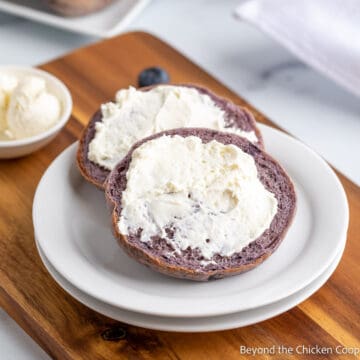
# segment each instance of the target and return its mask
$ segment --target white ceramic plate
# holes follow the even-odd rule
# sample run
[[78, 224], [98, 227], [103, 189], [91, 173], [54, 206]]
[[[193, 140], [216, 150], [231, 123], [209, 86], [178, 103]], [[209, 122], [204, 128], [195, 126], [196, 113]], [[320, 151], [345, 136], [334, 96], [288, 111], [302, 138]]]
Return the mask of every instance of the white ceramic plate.
[[150, 270], [127, 256], [118, 246], [111, 233], [110, 220], [103, 193], [86, 182], [78, 172], [75, 162], [77, 144], [73, 144], [56, 159], [45, 173], [38, 186], [33, 203], [33, 219], [35, 235], [45, 255], [58, 272], [78, 289], [99, 300], [124, 309], [148, 314], [173, 317], [196, 317], [222, 315], [251, 309], [278, 301], [295, 293], [314, 281], [331, 263], [344, 245], [348, 223], [348, 208], [344, 190], [331, 168], [315, 153], [300, 142], [281, 132], [266, 126], [261, 126], [268, 152], [280, 161], [294, 181], [298, 198], [298, 207], [294, 221], [287, 235], [275, 253], [259, 267], [241, 275], [216, 281], [201, 283], [171, 278]]
[[114, 36], [124, 29], [147, 4], [151, 0], [118, 0], [101, 11], [88, 15], [77, 17], [65, 17], [46, 11], [43, 0], [34, 0], [30, 2], [27, 0], [0, 0], [0, 10], [35, 21], [67, 30], [94, 36], [105, 37]]
[[232, 329], [250, 325], [263, 321], [280, 314], [294, 307], [317, 291], [328, 279], [335, 270], [341, 258], [344, 248], [342, 248], [328, 268], [317, 278], [306, 287], [292, 295], [280, 301], [254, 309], [221, 316], [202, 318], [183, 318], [161, 317], [133, 312], [120, 309], [102, 302], [82, 292], [67, 281], [54, 269], [46, 258], [38, 244], [37, 243], [40, 256], [46, 268], [57, 283], [66, 291], [76, 299], [93, 310], [113, 319], [133, 325], [156, 330], [183, 332], [197, 332], [216, 331]]

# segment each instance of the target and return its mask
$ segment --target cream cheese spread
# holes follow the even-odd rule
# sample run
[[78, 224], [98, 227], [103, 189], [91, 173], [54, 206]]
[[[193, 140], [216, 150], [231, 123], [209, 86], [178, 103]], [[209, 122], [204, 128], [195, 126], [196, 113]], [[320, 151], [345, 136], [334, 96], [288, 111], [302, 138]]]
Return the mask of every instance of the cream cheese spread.
[[55, 95], [49, 92], [46, 80], [38, 76], [25, 75], [20, 72], [15, 73], [0, 73], [0, 140], [13, 140], [25, 138], [39, 134], [51, 128], [60, 119], [61, 113], [61, 102]]
[[18, 83], [18, 81], [16, 77], [8, 74], [0, 73], [0, 133], [1, 133], [7, 129], [7, 122], [6, 115], [11, 95], [13, 91], [16, 87]]
[[143, 138], [162, 131], [176, 128], [191, 127], [200, 127], [235, 133], [253, 142], [258, 141], [254, 131], [247, 132], [234, 127], [226, 128], [225, 117], [225, 112], [217, 106], [209, 96], [201, 93], [195, 89], [181, 86], [159, 86], [147, 91], [139, 91], [132, 87], [117, 92], [115, 101], [102, 105], [102, 121], [96, 123], [95, 135], [89, 145], [88, 157], [90, 161], [110, 170], [125, 156], [135, 142]]
[[[277, 211], [277, 201], [273, 193], [269, 192], [259, 180], [254, 159], [235, 145], [225, 145], [214, 140], [205, 144], [196, 136], [183, 137], [177, 136], [163, 136], [144, 143], [133, 152], [130, 165], [126, 175], [127, 184], [122, 196], [122, 212], [117, 226], [121, 233], [127, 235], [134, 233], [141, 227], [141, 241], [148, 242], [154, 235], [163, 238], [172, 245], [177, 253], [188, 248], [200, 250], [205, 260], [210, 260], [216, 253], [226, 257], [240, 251], [252, 241], [259, 237], [270, 225]], [[166, 229], [171, 229], [173, 236], [169, 236]]]
[[21, 139], [39, 134], [49, 129], [54, 126], [61, 116], [61, 102], [56, 96], [48, 91], [46, 80], [44, 78], [35, 76], [27, 76], [21, 79], [11, 95], [7, 112], [7, 118], [8, 128], [7, 133], [10, 139]]

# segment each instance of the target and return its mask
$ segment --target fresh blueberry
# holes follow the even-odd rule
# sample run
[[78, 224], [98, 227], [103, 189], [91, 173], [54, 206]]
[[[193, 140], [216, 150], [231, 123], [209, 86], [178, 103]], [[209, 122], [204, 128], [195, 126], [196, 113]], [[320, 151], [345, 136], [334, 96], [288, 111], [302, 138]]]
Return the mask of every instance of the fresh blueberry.
[[139, 75], [138, 79], [138, 83], [139, 87], [149, 86], [157, 84], [161, 84], [168, 83], [170, 79], [168, 73], [164, 70], [159, 67], [151, 67], [143, 70]]

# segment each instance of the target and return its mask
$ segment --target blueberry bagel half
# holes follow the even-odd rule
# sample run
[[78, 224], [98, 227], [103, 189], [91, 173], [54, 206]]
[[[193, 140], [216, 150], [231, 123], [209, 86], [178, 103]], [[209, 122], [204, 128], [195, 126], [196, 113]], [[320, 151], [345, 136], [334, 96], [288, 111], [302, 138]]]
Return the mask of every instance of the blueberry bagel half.
[[247, 138], [259, 147], [263, 149], [263, 139], [252, 114], [246, 109], [234, 104], [228, 100], [220, 97], [207, 89], [193, 85], [157, 85], [138, 89], [132, 88], [120, 90], [116, 95], [115, 101], [104, 104], [93, 116], [83, 132], [80, 141], [77, 156], [78, 167], [86, 180], [100, 188], [104, 188], [104, 181], [112, 169], [127, 153], [135, 142], [159, 132], [175, 128], [202, 127], [233, 133]]
[[112, 211], [112, 225], [115, 236], [122, 248], [132, 257], [141, 263], [166, 275], [193, 280], [202, 281], [236, 275], [249, 270], [260, 264], [276, 250], [284, 237], [292, 221], [296, 206], [296, 197], [293, 183], [278, 162], [247, 139], [231, 133], [201, 128], [180, 128], [159, 133], [138, 141], [111, 172], [106, 181], [105, 195]]

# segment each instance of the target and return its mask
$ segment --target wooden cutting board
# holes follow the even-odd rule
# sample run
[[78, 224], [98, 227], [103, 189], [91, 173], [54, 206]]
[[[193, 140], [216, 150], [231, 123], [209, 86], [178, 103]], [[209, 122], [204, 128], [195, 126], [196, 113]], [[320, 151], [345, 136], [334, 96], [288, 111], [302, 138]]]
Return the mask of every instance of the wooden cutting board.
[[[341, 346], [360, 347], [360, 263], [358, 258], [360, 251], [360, 189], [343, 176], [339, 175], [348, 195], [351, 216], [347, 247], [342, 260], [336, 272], [321, 290], [297, 307], [273, 319], [254, 325], [230, 331], [194, 334], [185, 334], [153, 331], [126, 325], [107, 318], [89, 309], [75, 300], [61, 289], [49, 275], [42, 264], [36, 250], [34, 242], [31, 209], [35, 189], [45, 169], [61, 151], [78, 138], [83, 127], [100, 104], [112, 98], [117, 89], [136, 84], [137, 75], [143, 68], [153, 65], [158, 65], [168, 70], [174, 83], [191, 82], [201, 84], [239, 104], [248, 106], [255, 114], [258, 121], [271, 125], [267, 118], [197, 66], [163, 42], [146, 33], [129, 33], [79, 50], [69, 55], [41, 66], [63, 80], [72, 92], [74, 103], [73, 115], [67, 126], [53, 142], [42, 150], [30, 156], [15, 160], [0, 161], [0, 305], [53, 357], [59, 359], [197, 359], [240, 359], [240, 345], [251, 347], [314, 345], [332, 347]], [[283, 355], [270, 358], [292, 359], [304, 357]], [[342, 355], [341, 359], [354, 358]], [[337, 359], [338, 355], [325, 357]]]

